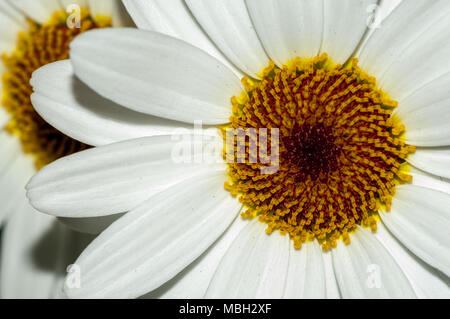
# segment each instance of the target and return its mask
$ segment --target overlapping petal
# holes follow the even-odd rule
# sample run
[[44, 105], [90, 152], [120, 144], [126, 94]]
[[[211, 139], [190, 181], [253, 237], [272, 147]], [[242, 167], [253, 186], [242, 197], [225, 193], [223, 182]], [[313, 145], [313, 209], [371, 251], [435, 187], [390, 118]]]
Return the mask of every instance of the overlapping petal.
[[[377, 77], [382, 87], [393, 97], [399, 100], [399, 106], [395, 113], [406, 126], [406, 138], [409, 143], [420, 146], [445, 146], [450, 144], [450, 133], [448, 123], [450, 119], [450, 112], [448, 106], [450, 99], [448, 88], [450, 81], [450, 66], [448, 58], [448, 51], [450, 47], [445, 39], [448, 38], [450, 4], [446, 1], [436, 1], [432, 3], [421, 1], [403, 1], [400, 5], [368, 42], [360, 54], [360, 59], [363, 67]], [[439, 175], [440, 164], [435, 162], [427, 163], [421, 163], [424, 157], [434, 156], [430, 154], [435, 150], [422, 150], [414, 155], [412, 161], [418, 164], [420, 169], [426, 169], [433, 165], [432, 173]]]
[[450, 147], [443, 147], [441, 148], [418, 148], [415, 153], [410, 154], [407, 159], [411, 164], [420, 169], [424, 171], [440, 177], [446, 178], [450, 178]]
[[373, 8], [378, 4], [378, 0], [344, 0], [340, 1], [328, 0], [324, 0], [324, 26], [321, 47], [320, 51], [326, 53], [337, 63], [341, 64], [346, 62], [358, 47], [368, 29], [372, 7]]
[[35, 211], [26, 201], [22, 189], [21, 197], [17, 199], [14, 212], [4, 228], [1, 245], [0, 286], [0, 296], [7, 299], [14, 298], [22, 299], [35, 298], [45, 299], [61, 297], [60, 293], [68, 265], [72, 264], [93, 237], [72, 232], [59, 223], [55, 218]]
[[224, 255], [243, 228], [247, 225], [248, 221], [238, 217], [235, 220], [222, 236], [201, 256], [195, 261], [188, 266], [179, 274], [160, 288], [146, 295], [145, 298], [173, 298], [177, 299], [184, 298], [203, 298], [207, 290], [213, 276], [220, 262]]
[[215, 0], [189, 0], [186, 2], [197, 21], [202, 25], [205, 31], [211, 38], [220, 50], [241, 70], [250, 76], [257, 77], [263, 68], [269, 65], [269, 60], [259, 40], [249, 16], [244, 0], [227, 1]]
[[424, 171], [411, 166], [408, 173], [413, 177], [412, 184], [417, 186], [422, 187], [433, 189], [442, 192], [450, 194], [450, 179], [448, 179], [431, 174]]
[[150, 1], [144, 0], [123, 0], [123, 2], [137, 26], [141, 29], [159, 32], [185, 41], [203, 50], [212, 56], [216, 58], [233, 70], [236, 75], [242, 76], [242, 73], [235, 68], [225, 57], [208, 37], [197, 22], [190, 11], [184, 0], [154, 0]]
[[36, 111], [50, 124], [66, 135], [89, 145], [103, 145], [125, 140], [147, 136], [164, 135], [170, 135], [180, 128], [192, 128], [188, 125], [181, 122], [172, 121], [136, 112], [122, 107], [100, 96], [76, 78], [71, 65], [69, 61], [60, 61], [45, 66], [34, 72], [31, 81], [34, 91], [31, 100]]
[[131, 26], [133, 25], [130, 17], [126, 11], [123, 5], [121, 0], [87, 0], [87, 4], [94, 19], [101, 19], [105, 17], [109, 17], [112, 18], [112, 23], [113, 27], [118, 27]]
[[389, 252], [391, 254], [410, 282], [418, 298], [450, 298], [450, 291], [449, 286], [450, 282], [448, 278], [437, 270], [432, 267], [413, 254], [392, 235], [383, 223], [378, 223], [377, 230], [375, 234], [377, 238]]
[[326, 297], [326, 281], [321, 248], [317, 241], [303, 244], [300, 250], [295, 249], [291, 242], [289, 256], [289, 262], [283, 298], [292, 299], [308, 299], [312, 298], [317, 299], [322, 299]]
[[206, 296], [208, 298], [282, 298], [284, 293], [284, 289], [288, 266], [289, 258], [289, 248], [290, 242], [288, 236], [283, 236], [276, 232], [269, 236], [265, 232], [265, 225], [257, 220], [253, 220], [241, 232], [230, 247], [220, 263], [209, 286]]
[[230, 98], [241, 93], [242, 88], [239, 79], [224, 65], [203, 51], [184, 42], [158, 33], [133, 29], [120, 29], [116, 28], [86, 32], [71, 43], [71, 59], [77, 76], [87, 85], [101, 95], [117, 103], [133, 110], [173, 120], [183, 121], [189, 123], [200, 120], [205, 124], [218, 124], [227, 123], [231, 112]]
[[[15, 48], [17, 40], [18, 33], [23, 30], [27, 27], [25, 17], [18, 11], [7, 2], [2, 0], [0, 3], [0, 53], [8, 53], [12, 52]], [[0, 75], [3, 71], [3, 63], [1, 63], [0, 70]], [[1, 83], [0, 85], [0, 91], [1, 89]]]
[[394, 298], [398, 299], [409, 298], [415, 298], [416, 296], [408, 280], [401, 269], [390, 254], [374, 236], [367, 230], [363, 228], [359, 228], [351, 237], [351, 242], [348, 246], [340, 243], [332, 251], [334, 268], [340, 291], [343, 298]]
[[256, 30], [269, 56], [280, 66], [297, 57], [310, 58], [324, 52], [328, 54], [337, 63], [345, 63], [358, 46], [367, 30], [367, 22], [369, 18], [368, 7], [377, 4], [376, 0], [347, 0], [341, 1], [325, 0], [321, 1], [295, 0], [280, 1], [272, 0], [246, 0], [247, 5]]
[[[96, 217], [113, 214], [122, 213], [134, 208], [151, 196], [171, 186], [205, 171], [225, 170], [224, 164], [217, 164], [216, 160], [220, 160], [220, 151], [215, 152], [214, 148], [203, 149], [203, 140], [195, 141], [192, 134], [177, 137], [167, 136], [149, 137], [112, 144], [85, 151], [59, 160], [42, 169], [28, 184], [28, 196], [33, 206], [42, 212], [63, 217]], [[184, 154], [185, 150], [192, 153]]]
[[427, 263], [443, 272], [448, 276], [450, 275], [450, 244], [448, 240], [450, 233], [450, 195], [442, 192], [416, 186], [408, 185], [404, 185], [397, 188], [395, 197], [393, 198], [391, 211], [387, 213], [382, 213], [381, 218], [389, 230], [410, 250], [417, 256]]
[[274, 0], [246, 0], [247, 7], [255, 28], [262, 43], [267, 53], [280, 67], [288, 61], [297, 57], [312, 57], [316, 55], [320, 52], [323, 30], [323, 1], [293, 0], [280, 1]]
[[48, 21], [54, 13], [63, 9], [59, 0], [42, 0], [38, 1], [34, 0], [8, 0], [10, 4], [14, 6], [24, 14], [33, 20], [37, 22], [42, 24]]
[[135, 298], [153, 290], [171, 279], [197, 258], [211, 245], [217, 240], [233, 221], [241, 206], [223, 187], [223, 172], [194, 177], [153, 197], [115, 222], [105, 231], [87, 248], [76, 262], [82, 272], [80, 289], [66, 289], [68, 296], [74, 298], [91, 298], [100, 297]]

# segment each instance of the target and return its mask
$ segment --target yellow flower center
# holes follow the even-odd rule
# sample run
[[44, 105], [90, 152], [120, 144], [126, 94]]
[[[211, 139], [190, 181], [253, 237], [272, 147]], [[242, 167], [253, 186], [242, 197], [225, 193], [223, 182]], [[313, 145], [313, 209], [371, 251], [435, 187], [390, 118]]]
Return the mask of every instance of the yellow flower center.
[[69, 45], [72, 39], [83, 32], [92, 29], [111, 26], [111, 19], [103, 18], [94, 20], [87, 9], [81, 11], [79, 28], [75, 27], [71, 28], [66, 24], [67, 14], [63, 12], [56, 12], [49, 21], [42, 25], [29, 20], [29, 29], [25, 32], [20, 33], [15, 51], [9, 55], [3, 53], [2, 58], [7, 71], [2, 75], [3, 89], [1, 103], [10, 115], [10, 119], [4, 129], [19, 138], [23, 146], [24, 152], [34, 157], [36, 167], [40, 168], [59, 158], [87, 148], [87, 146], [64, 135], [45, 122], [35, 111], [31, 103], [30, 96], [32, 92], [30, 81], [33, 72], [39, 68], [49, 63], [69, 58]]
[[[233, 111], [230, 124], [221, 130], [253, 129], [261, 133], [256, 141], [246, 140], [243, 154], [239, 155], [238, 136], [231, 142], [227, 140], [227, 153], [231, 147], [236, 158], [244, 156], [245, 160], [230, 161], [228, 157], [229, 179], [224, 185], [233, 195], [237, 195], [246, 208], [242, 216], [248, 218], [257, 218], [268, 225], [267, 233], [277, 230], [290, 235], [296, 248], [300, 248], [303, 242], [317, 238], [325, 250], [336, 246], [338, 238], [349, 244], [349, 234], [358, 224], [376, 231], [377, 213], [380, 208], [389, 210], [396, 184], [412, 181], [403, 165], [408, 154], [415, 151], [415, 147], [406, 145], [401, 137], [405, 127], [390, 115], [397, 104], [377, 88], [376, 80], [359, 69], [356, 58], [344, 66], [335, 64], [324, 54], [311, 60], [296, 59], [281, 69], [272, 64], [264, 70], [260, 82], [243, 78], [246, 91], [240, 98], [232, 97]], [[250, 147], [253, 143], [266, 150], [271, 150], [270, 145], [276, 141], [265, 133], [274, 128], [279, 129], [279, 149], [275, 155], [279, 157], [279, 166], [275, 173], [263, 174], [261, 168], [268, 165], [259, 153], [259, 158]], [[265, 141], [269, 146], [260, 144]]]

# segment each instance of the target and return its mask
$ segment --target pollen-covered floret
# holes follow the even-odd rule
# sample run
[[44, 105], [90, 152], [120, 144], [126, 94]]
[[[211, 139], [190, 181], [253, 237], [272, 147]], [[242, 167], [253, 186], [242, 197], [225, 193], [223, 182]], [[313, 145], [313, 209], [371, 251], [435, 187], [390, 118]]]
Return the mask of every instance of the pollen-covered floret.
[[42, 66], [49, 63], [69, 58], [69, 45], [73, 38], [85, 31], [97, 28], [111, 26], [111, 19], [93, 19], [88, 10], [82, 10], [79, 26], [69, 27], [66, 22], [67, 14], [63, 12], [56, 12], [47, 23], [41, 25], [29, 20], [29, 31], [19, 34], [16, 50], [11, 55], [3, 54], [2, 59], [6, 69], [2, 77], [3, 91], [1, 95], [1, 103], [10, 115], [10, 120], [6, 125], [5, 130], [18, 137], [22, 143], [24, 152], [33, 156], [35, 160], [36, 167], [39, 168], [63, 156], [86, 149], [87, 146], [64, 135], [48, 124], [35, 112], [30, 99], [32, 88], [29, 82], [33, 72]]
[[[261, 174], [262, 162], [229, 163], [229, 179], [224, 186], [237, 196], [246, 208], [242, 216], [252, 218], [257, 217], [268, 225], [267, 233], [278, 230], [291, 236], [297, 249], [306, 241], [316, 237], [325, 249], [336, 247], [338, 238], [350, 242], [349, 234], [358, 224], [376, 230], [377, 212], [381, 206], [389, 210], [396, 184], [411, 180], [410, 176], [404, 173], [402, 168], [407, 155], [415, 150], [413, 146], [406, 145], [401, 138], [404, 127], [390, 117], [397, 103], [377, 88], [376, 80], [359, 69], [356, 58], [344, 66], [335, 64], [324, 54], [311, 60], [296, 59], [281, 69], [272, 64], [264, 70], [261, 82], [243, 78], [247, 94], [239, 98], [232, 98], [233, 112], [230, 125], [221, 129], [234, 128], [279, 128], [279, 170], [274, 174]], [[247, 141], [246, 158], [249, 158], [249, 141]]]

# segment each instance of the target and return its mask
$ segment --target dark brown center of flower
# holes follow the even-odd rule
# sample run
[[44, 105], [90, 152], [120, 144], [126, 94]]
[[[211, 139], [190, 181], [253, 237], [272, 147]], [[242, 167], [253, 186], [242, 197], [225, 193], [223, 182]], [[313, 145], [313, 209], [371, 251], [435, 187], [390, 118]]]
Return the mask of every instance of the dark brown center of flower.
[[332, 127], [326, 126], [322, 123], [317, 124], [313, 126], [307, 123], [300, 125], [296, 123], [292, 129], [290, 135], [282, 137], [282, 142], [286, 151], [283, 155], [283, 159], [295, 165], [299, 168], [298, 172], [296, 176], [297, 181], [304, 181], [309, 177], [314, 180], [326, 178], [329, 173], [337, 170], [338, 164], [338, 158], [341, 152], [340, 146], [336, 144], [336, 140], [333, 133]]

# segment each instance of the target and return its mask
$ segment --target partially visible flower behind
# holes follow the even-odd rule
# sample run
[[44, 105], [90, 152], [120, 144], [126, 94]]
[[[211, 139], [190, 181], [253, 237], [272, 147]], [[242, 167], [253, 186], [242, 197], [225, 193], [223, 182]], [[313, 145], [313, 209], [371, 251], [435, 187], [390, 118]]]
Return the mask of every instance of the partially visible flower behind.
[[61, 285], [61, 278], [65, 277], [67, 264], [73, 261], [78, 251], [87, 244], [90, 237], [74, 233], [53, 218], [36, 212], [26, 200], [24, 187], [28, 179], [41, 167], [60, 157], [89, 147], [64, 135], [46, 123], [34, 110], [31, 104], [30, 95], [32, 91], [29, 81], [34, 70], [48, 63], [67, 58], [69, 43], [76, 35], [93, 28], [127, 25], [130, 21], [119, 0], [0, 0], [0, 193], [0, 227], [3, 227], [1, 244], [0, 285], [0, 298], [45, 298], [58, 296]]
[[[65, 291], [73, 298], [106, 297], [155, 297], [196, 298], [204, 297], [241, 298], [380, 298], [449, 297], [450, 253], [450, 193], [449, 58], [450, 6], [449, 1], [403, 1], [376, 30], [368, 30], [369, 8], [379, 3], [374, 0], [245, 0], [127, 0], [123, 1], [140, 30], [122, 29], [90, 31], [71, 43], [70, 60], [50, 64], [33, 73], [33, 106], [51, 124], [77, 140], [97, 147], [59, 160], [40, 171], [27, 185], [30, 202], [39, 210], [84, 227], [100, 229], [114, 221], [89, 245], [76, 262], [81, 270], [81, 287]], [[199, 119], [206, 125], [223, 125], [229, 128], [280, 128], [280, 170], [272, 175], [258, 174], [259, 165], [193, 162], [182, 164], [173, 161], [173, 148], [182, 146], [194, 150], [195, 156], [209, 155], [210, 150], [197, 149], [190, 139], [174, 140], [171, 135], [175, 127], [187, 127]]]

